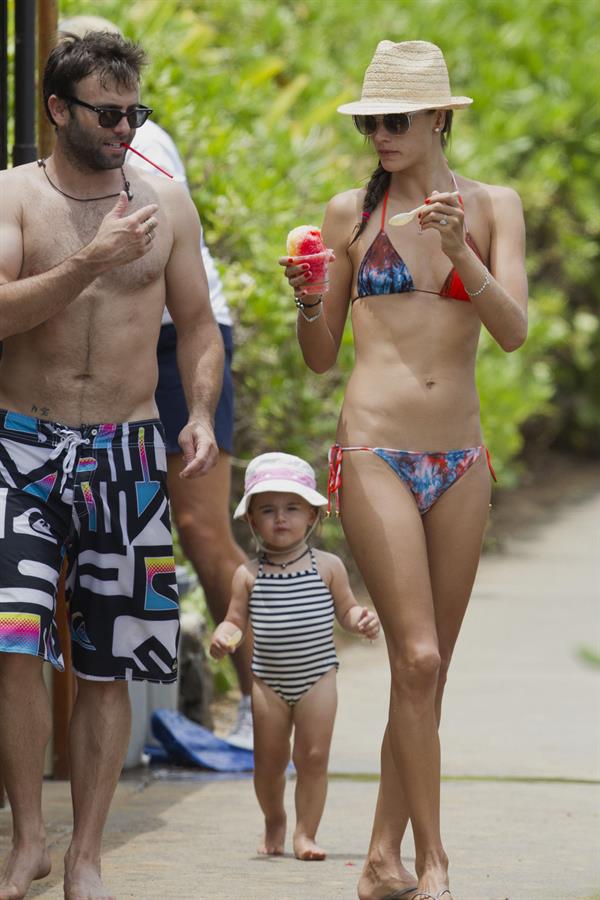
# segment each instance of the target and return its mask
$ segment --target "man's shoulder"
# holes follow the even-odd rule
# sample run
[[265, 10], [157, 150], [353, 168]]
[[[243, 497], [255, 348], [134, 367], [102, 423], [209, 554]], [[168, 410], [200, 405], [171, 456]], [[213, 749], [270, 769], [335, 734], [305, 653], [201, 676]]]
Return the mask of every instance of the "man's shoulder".
[[4, 187], [10, 189], [13, 185], [32, 184], [34, 181], [34, 177], [39, 170], [38, 162], [34, 161], [0, 171], [0, 181]]
[[37, 162], [23, 164], [9, 169], [0, 171], [0, 191], [2, 198], [1, 208], [5, 217], [22, 211], [24, 204], [34, 200], [34, 195], [38, 192], [37, 177], [38, 167]]

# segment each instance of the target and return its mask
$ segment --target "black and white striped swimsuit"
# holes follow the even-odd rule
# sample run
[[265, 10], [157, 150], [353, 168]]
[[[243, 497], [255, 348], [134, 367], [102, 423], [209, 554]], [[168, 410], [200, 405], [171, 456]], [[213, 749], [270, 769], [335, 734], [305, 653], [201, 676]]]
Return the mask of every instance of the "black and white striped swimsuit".
[[249, 600], [249, 607], [254, 639], [252, 671], [290, 705], [294, 704], [328, 671], [339, 666], [333, 640], [334, 605], [331, 593], [318, 572], [314, 552], [310, 548], [311, 569], [296, 572], [268, 574], [264, 572], [264, 561], [260, 559], [257, 574]]

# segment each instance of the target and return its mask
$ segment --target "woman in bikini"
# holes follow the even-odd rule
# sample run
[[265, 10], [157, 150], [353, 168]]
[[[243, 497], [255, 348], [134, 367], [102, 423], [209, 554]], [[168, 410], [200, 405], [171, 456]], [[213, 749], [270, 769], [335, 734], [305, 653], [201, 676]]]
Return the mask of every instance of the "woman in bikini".
[[[355, 341], [355, 365], [350, 377], [331, 454], [330, 491], [340, 503], [341, 520], [348, 542], [383, 624], [391, 670], [389, 717], [381, 749], [381, 780], [369, 852], [358, 886], [359, 900], [451, 900], [447, 859], [440, 833], [440, 749], [438, 730], [446, 675], [475, 578], [489, 505], [491, 463], [482, 438], [474, 373], [481, 323], [506, 352], [516, 350], [527, 337], [527, 283], [524, 264], [524, 224], [520, 200], [514, 190], [473, 181], [450, 171], [444, 152], [454, 110], [469, 106], [471, 98], [452, 96], [445, 61], [439, 48], [429, 42], [380, 42], [365, 76], [361, 100], [339, 108], [371, 142], [379, 162], [367, 186], [337, 195], [327, 205], [323, 228], [324, 243], [336, 253], [326, 300], [303, 292], [306, 268], [281, 259], [296, 296], [299, 341], [306, 363], [318, 373], [335, 364], [349, 308]], [[415, 840], [417, 881], [402, 863], [400, 845], [409, 819]], [[389, 223], [394, 216], [423, 206], [411, 222], [400, 227]]]

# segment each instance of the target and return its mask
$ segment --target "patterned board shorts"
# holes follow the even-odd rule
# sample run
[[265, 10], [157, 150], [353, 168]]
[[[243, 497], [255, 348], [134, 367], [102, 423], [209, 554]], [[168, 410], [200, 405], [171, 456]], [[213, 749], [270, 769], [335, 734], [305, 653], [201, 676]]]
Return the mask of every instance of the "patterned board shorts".
[[176, 680], [179, 627], [178, 602], [166, 482], [166, 459], [163, 428], [158, 420], [116, 424], [84, 425], [74, 428], [7, 411], [0, 411], [0, 652], [31, 654], [45, 659], [61, 671], [64, 667], [56, 626], [56, 592], [63, 561], [67, 556], [67, 593], [74, 671], [81, 677], [93, 680], [144, 680], [166, 683]]

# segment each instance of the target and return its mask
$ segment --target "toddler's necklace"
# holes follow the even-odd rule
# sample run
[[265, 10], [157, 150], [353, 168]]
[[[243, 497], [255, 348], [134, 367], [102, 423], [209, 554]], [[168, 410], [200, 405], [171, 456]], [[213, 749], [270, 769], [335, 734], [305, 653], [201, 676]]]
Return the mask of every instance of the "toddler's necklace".
[[[46, 169], [46, 163], [44, 159], [37, 159], [38, 166], [42, 168], [45, 176], [52, 188], [66, 198], [79, 202], [90, 202], [113, 198], [119, 196], [120, 192], [110, 194], [98, 197], [82, 198], [75, 197], [61, 190], [50, 178]], [[126, 179], [123, 168], [121, 165], [120, 169], [123, 182], [123, 190], [127, 195], [129, 201], [133, 200], [133, 195], [130, 189], [130, 182]]]
[[261, 557], [262, 561], [272, 566], [278, 567], [282, 569], [286, 569], [290, 565], [300, 560], [309, 552], [310, 548], [307, 546], [303, 552], [298, 556], [286, 562], [282, 563], [276, 562], [272, 560], [263, 552]]

